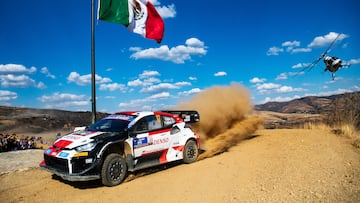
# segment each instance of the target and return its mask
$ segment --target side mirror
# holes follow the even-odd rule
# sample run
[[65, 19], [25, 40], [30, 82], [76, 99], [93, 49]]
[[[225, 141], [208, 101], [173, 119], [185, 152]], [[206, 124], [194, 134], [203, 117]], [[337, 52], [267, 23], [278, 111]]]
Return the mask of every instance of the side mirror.
[[56, 133], [56, 138], [59, 138], [61, 135], [61, 133], [59, 132]]

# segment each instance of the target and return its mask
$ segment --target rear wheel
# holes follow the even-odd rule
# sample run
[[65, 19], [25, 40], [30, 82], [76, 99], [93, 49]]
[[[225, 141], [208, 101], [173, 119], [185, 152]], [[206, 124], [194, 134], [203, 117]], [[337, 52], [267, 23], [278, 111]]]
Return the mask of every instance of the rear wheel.
[[197, 147], [197, 143], [193, 140], [189, 140], [185, 145], [183, 153], [183, 162], [186, 163], [192, 163], [196, 161], [199, 154], [198, 148]]
[[104, 161], [101, 171], [101, 175], [102, 183], [107, 186], [112, 186], [119, 185], [124, 179], [126, 175], [127, 171], [127, 167], [125, 159], [119, 154], [113, 153], [107, 156]]

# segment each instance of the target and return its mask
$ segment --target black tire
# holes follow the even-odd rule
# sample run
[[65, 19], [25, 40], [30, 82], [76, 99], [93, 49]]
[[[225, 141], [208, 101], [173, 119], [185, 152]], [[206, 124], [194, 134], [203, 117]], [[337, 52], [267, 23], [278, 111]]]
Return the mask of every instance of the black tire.
[[187, 164], [195, 162], [197, 160], [199, 153], [198, 146], [197, 148], [197, 143], [193, 140], [189, 140], [185, 145], [183, 153], [183, 162]]
[[119, 154], [113, 153], [107, 156], [104, 161], [101, 171], [101, 177], [103, 185], [109, 186], [113, 186], [118, 185], [123, 181], [127, 173], [127, 167], [125, 159]]

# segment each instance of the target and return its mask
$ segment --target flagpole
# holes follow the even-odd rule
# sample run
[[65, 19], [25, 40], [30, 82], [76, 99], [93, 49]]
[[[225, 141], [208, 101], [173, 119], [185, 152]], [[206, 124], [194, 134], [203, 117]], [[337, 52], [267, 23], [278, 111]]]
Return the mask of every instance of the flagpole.
[[91, 100], [92, 104], [92, 123], [95, 123], [96, 121], [96, 96], [95, 71], [95, 35], [94, 26], [95, 22], [94, 17], [94, 11], [95, 9], [94, 0], [91, 0], [91, 82], [92, 96]]

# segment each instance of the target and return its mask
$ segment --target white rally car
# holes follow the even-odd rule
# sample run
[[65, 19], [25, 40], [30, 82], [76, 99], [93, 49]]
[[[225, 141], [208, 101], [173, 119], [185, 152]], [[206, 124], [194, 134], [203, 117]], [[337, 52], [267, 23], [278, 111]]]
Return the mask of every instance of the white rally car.
[[198, 135], [192, 131], [189, 125], [191, 123], [198, 122], [200, 118], [198, 112], [194, 111], [172, 111], [144, 112], [140, 111], [138, 112], [120, 112], [106, 117], [87, 127], [78, 128], [72, 133], [57, 139], [51, 147], [44, 151], [44, 160], [40, 163], [40, 167], [49, 171], [57, 175], [66, 180], [73, 181], [83, 181], [101, 179], [103, 184], [107, 186], [112, 186], [120, 184], [124, 179], [128, 171], [132, 172], [138, 170], [182, 159], [184, 163], [191, 163], [196, 161], [199, 153], [200, 145], [200, 139]]

